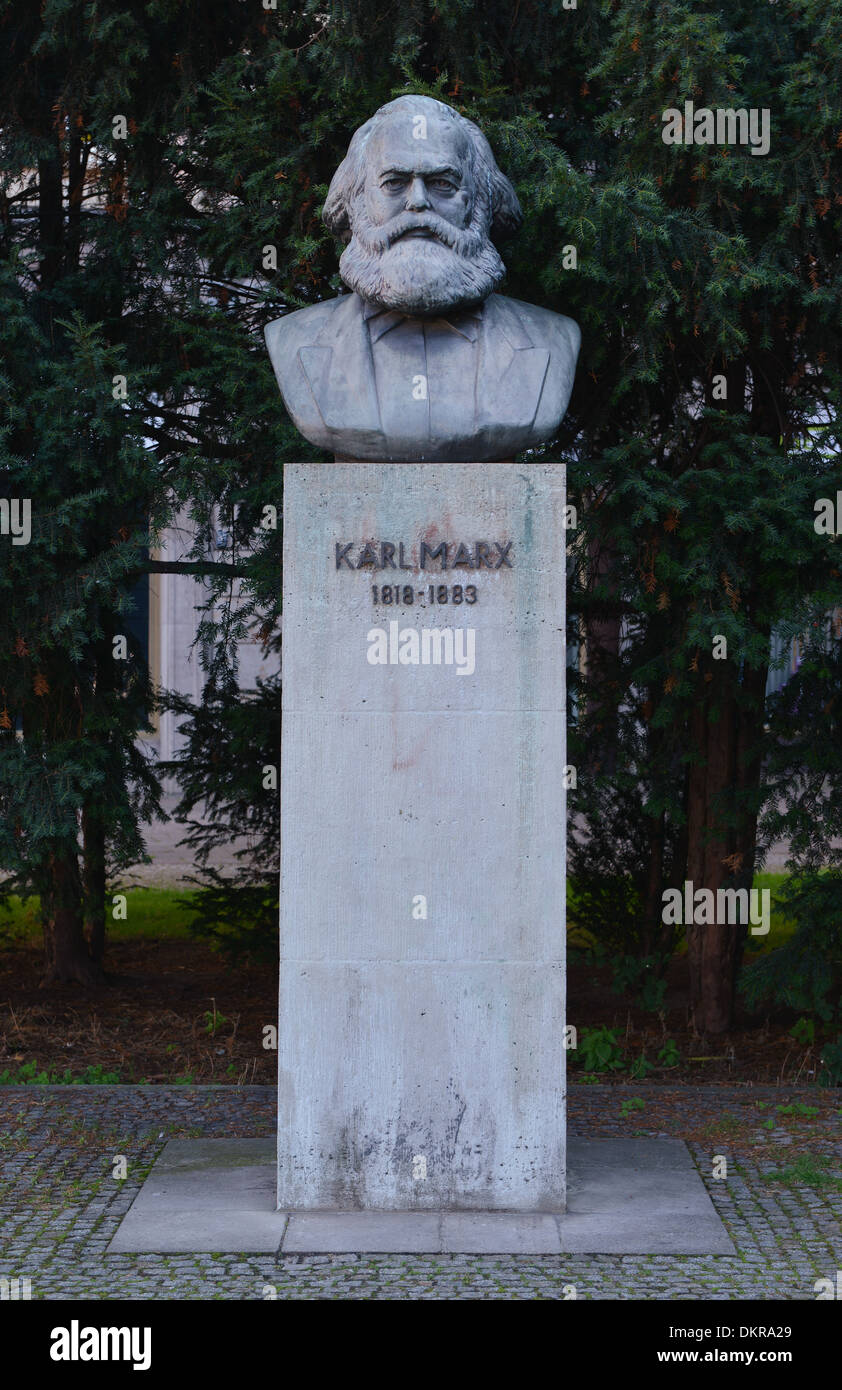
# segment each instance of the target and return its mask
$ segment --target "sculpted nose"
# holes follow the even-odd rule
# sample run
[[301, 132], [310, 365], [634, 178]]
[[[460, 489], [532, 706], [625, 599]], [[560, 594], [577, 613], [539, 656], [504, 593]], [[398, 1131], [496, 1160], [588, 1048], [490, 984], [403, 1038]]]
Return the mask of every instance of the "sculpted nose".
[[424, 180], [419, 177], [414, 177], [407, 193], [406, 204], [407, 210], [420, 211], [431, 207]]

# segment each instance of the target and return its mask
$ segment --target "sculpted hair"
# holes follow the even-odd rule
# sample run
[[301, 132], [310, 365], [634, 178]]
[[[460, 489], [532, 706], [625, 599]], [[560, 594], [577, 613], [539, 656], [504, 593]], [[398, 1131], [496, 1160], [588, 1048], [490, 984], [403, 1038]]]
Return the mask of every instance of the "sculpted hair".
[[410, 116], [418, 114], [451, 120], [468, 137], [478, 200], [485, 204], [491, 236], [497, 239], [516, 231], [521, 224], [522, 214], [514, 188], [498, 167], [488, 142], [477, 125], [446, 104], [429, 97], [408, 95], [400, 97], [382, 107], [354, 133], [345, 157], [333, 176], [322, 213], [326, 225], [333, 234], [347, 242], [351, 234], [351, 208], [364, 186], [366, 150], [371, 137], [388, 117], [403, 110]]

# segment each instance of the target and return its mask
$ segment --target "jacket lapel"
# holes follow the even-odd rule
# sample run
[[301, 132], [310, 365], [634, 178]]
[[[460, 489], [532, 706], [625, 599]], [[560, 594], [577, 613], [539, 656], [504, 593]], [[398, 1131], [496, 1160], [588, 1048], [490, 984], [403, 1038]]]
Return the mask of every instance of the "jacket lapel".
[[[314, 345], [300, 348], [298, 356], [327, 429], [378, 434], [381, 429], [369, 336], [362, 314], [361, 301], [355, 293], [342, 297], [336, 310], [327, 320]], [[323, 338], [329, 339], [330, 346], [321, 342]]]
[[502, 298], [493, 294], [486, 303], [482, 318], [481, 343], [476, 395], [478, 432], [493, 435], [494, 430], [528, 429], [536, 416], [550, 359], [549, 350], [534, 347], [513, 308]]

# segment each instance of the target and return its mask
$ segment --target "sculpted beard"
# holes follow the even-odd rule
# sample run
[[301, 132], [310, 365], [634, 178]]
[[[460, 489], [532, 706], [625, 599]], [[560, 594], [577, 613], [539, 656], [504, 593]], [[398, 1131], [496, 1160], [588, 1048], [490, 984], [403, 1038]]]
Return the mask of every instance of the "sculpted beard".
[[[403, 213], [384, 226], [371, 223], [361, 196], [354, 207], [352, 236], [340, 259], [340, 274], [346, 284], [368, 302], [412, 315], [430, 315], [484, 301], [505, 277], [505, 267], [485, 228], [485, 215], [477, 200], [469, 228], [458, 229], [433, 212]], [[400, 239], [410, 229], [425, 229], [436, 237], [408, 237]]]

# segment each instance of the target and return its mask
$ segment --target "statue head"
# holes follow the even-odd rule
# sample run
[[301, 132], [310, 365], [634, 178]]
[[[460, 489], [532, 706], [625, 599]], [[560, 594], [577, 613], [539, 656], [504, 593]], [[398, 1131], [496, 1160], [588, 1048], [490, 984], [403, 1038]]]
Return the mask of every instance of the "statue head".
[[482, 302], [503, 280], [506, 270], [492, 239], [518, 229], [522, 215], [514, 188], [498, 168], [489, 144], [477, 126], [446, 104], [425, 96], [407, 95], [382, 106], [353, 136], [347, 154], [332, 179], [323, 214], [327, 227], [347, 243], [340, 260], [340, 272], [345, 283], [368, 303], [418, 316], [433, 315]]

